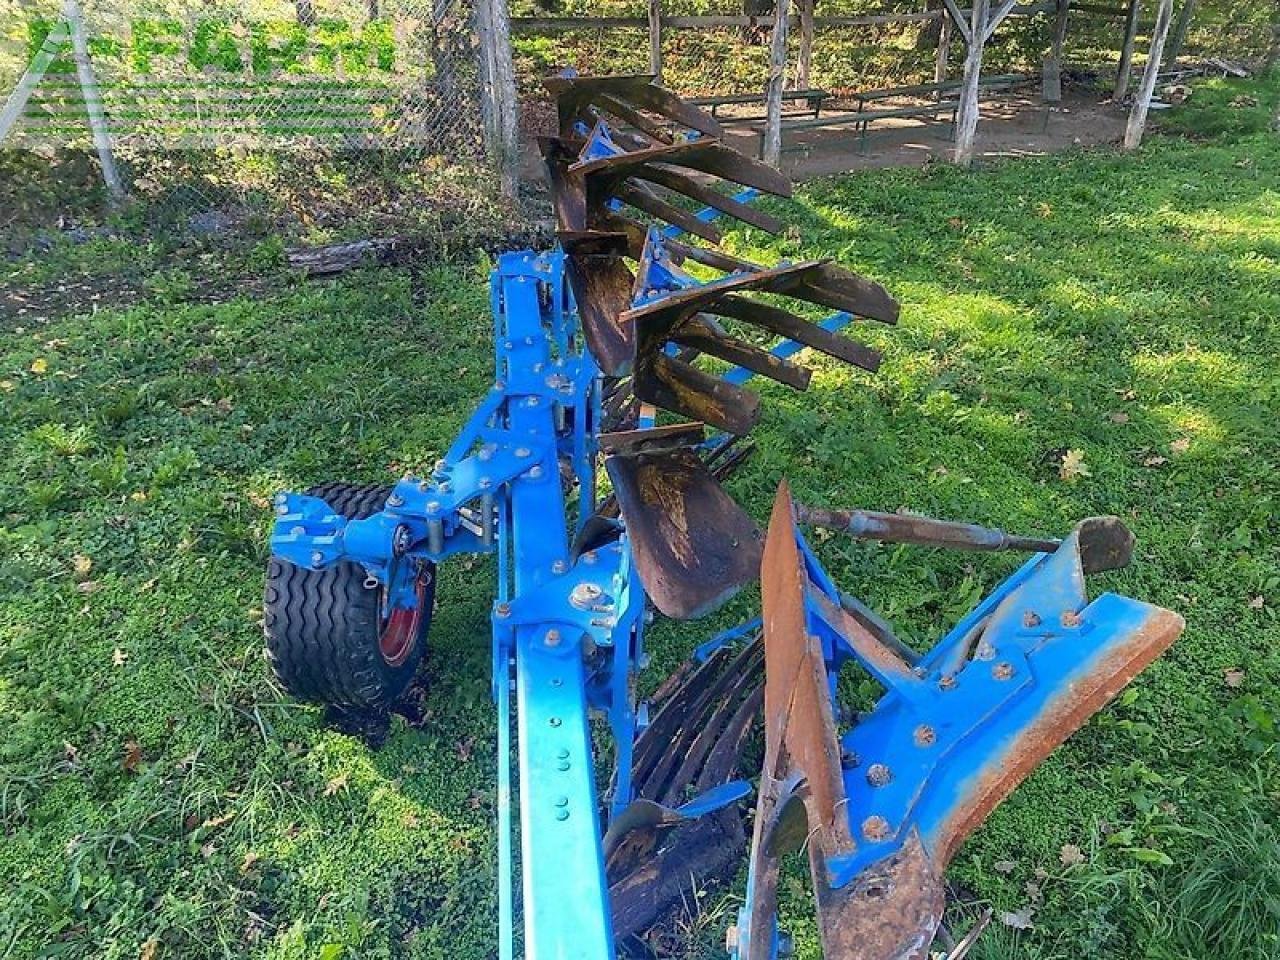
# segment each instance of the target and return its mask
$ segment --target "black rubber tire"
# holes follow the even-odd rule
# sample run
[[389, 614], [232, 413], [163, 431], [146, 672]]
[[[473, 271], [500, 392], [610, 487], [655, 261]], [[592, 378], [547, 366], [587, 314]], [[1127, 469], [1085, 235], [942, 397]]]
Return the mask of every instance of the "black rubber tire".
[[[366, 573], [359, 564], [343, 562], [319, 571], [299, 567], [275, 556], [269, 561], [264, 597], [264, 622], [268, 657], [276, 675], [289, 693], [298, 699], [352, 710], [383, 711], [403, 693], [422, 659], [433, 607], [435, 582], [434, 567], [426, 570], [425, 609], [414, 644], [405, 661], [393, 666], [383, 656], [379, 646], [381, 589], [366, 588]], [[381, 510], [392, 488], [381, 485], [362, 486], [333, 483], [312, 488], [307, 494], [324, 499], [335, 511], [350, 519], [363, 519]]]

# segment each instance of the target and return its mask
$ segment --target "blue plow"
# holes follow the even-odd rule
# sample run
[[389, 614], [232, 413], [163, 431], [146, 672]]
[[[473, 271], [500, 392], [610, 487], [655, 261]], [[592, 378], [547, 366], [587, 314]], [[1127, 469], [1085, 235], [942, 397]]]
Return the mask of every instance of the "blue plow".
[[[569, 74], [546, 81], [558, 104], [558, 135], [542, 140], [559, 230], [556, 250], [502, 255], [490, 279], [496, 380], [449, 450], [430, 470], [382, 490], [336, 485], [278, 497], [265, 609], [268, 649], [279, 677], [294, 695], [351, 711], [385, 711], [414, 676], [430, 622], [436, 566], [456, 554], [495, 554], [498, 566], [491, 620], [498, 770], [498, 957], [611, 959], [698, 886], [733, 876], [749, 852], [743, 807], [759, 774], [748, 898], [732, 942], [736, 958], [773, 958], [781, 942], [774, 900], [778, 856], [807, 837], [826, 956], [870, 960], [924, 956], [941, 922], [943, 870], [958, 844], [1034, 765], [1174, 639], [1182, 623], [1175, 615], [1111, 594], [1087, 601], [1083, 576], [1127, 563], [1132, 540], [1117, 521], [1087, 521], [1059, 544], [919, 518], [795, 508], [783, 485], [766, 536], [719, 484], [748, 454], [761, 399], [744, 385], [760, 375], [803, 391], [813, 373], [796, 360], [806, 347], [871, 372], [881, 356], [843, 333], [856, 318], [895, 324], [899, 307], [881, 286], [825, 260], [763, 267], [719, 250], [721, 216], [776, 232], [782, 222], [751, 205], [760, 192], [789, 195], [785, 177], [724, 145], [718, 123], [644, 77], [581, 78]], [[875, 614], [834, 587], [795, 525], [800, 520], [866, 538], [1038, 554], [925, 655], [907, 648]], [[637, 695], [647, 621], [654, 615], [698, 618], [762, 577], [763, 617], [706, 644], [647, 701]], [[835, 676], [849, 662], [868, 670], [886, 691], [876, 708], [848, 731], [836, 729]], [[764, 717], [765, 770], [742, 771], [740, 758]], [[835, 311], [815, 323], [780, 305], [790, 300]], [[607, 734], [610, 772], [596, 769]]]

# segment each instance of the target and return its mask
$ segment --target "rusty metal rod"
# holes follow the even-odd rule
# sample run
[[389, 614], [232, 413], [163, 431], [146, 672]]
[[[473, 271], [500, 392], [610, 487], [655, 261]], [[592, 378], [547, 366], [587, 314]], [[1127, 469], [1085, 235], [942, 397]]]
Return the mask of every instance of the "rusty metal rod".
[[964, 550], [1053, 552], [1061, 545], [1061, 540], [1015, 536], [998, 529], [919, 516], [859, 510], [830, 510], [797, 506], [799, 520], [809, 525], [842, 532], [856, 539], [933, 546]]

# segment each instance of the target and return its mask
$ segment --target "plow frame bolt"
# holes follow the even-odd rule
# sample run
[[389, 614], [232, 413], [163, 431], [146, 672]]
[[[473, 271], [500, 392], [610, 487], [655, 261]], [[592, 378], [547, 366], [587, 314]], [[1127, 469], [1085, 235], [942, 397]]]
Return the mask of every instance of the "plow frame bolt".
[[1041, 617], [1034, 611], [1026, 611], [1023, 616], [1023, 626], [1028, 629], [1038, 627], [1041, 623]]
[[1081, 626], [1082, 619], [1078, 613], [1069, 610], [1063, 612], [1060, 619], [1061, 625], [1066, 628], [1075, 628]]
[[547, 631], [544, 643], [549, 647], [558, 647], [562, 638], [559, 630], [553, 628]]
[[511, 607], [510, 603], [503, 601], [495, 605], [495, 615], [502, 618], [508, 617], [511, 612]]
[[555, 560], [552, 565], [552, 571], [556, 574], [563, 574], [567, 569], [567, 563], [563, 560]]
[[913, 739], [916, 746], [922, 748], [927, 748], [933, 746], [936, 742], [936, 733], [933, 727], [927, 724], [921, 724], [915, 728], [913, 735]]
[[1001, 681], [1006, 681], [1012, 678], [1015, 672], [1013, 665], [1006, 661], [1002, 661], [994, 666], [992, 672], [994, 679]]
[[869, 785], [877, 788], [886, 786], [891, 782], [893, 777], [892, 770], [886, 765], [882, 763], [874, 763], [867, 768], [866, 778]]
[[861, 825], [861, 831], [865, 840], [872, 842], [879, 842], [888, 838], [890, 834], [890, 825], [884, 817], [877, 815], [873, 815], [864, 819]]

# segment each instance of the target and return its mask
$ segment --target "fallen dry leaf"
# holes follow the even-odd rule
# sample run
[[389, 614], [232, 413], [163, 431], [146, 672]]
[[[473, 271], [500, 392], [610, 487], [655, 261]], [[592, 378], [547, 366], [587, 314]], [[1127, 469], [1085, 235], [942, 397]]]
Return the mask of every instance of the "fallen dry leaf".
[[77, 584], [77, 591], [83, 594], [91, 594], [97, 592], [101, 586], [97, 581], [85, 581]]
[[1238, 668], [1229, 668], [1223, 671], [1224, 684], [1230, 688], [1238, 688], [1242, 686], [1246, 676], [1245, 671]]
[[239, 872], [243, 875], [248, 873], [260, 859], [259, 855], [250, 849], [245, 855], [239, 868]]
[[1077, 845], [1071, 844], [1066, 844], [1061, 847], [1059, 858], [1063, 866], [1070, 867], [1084, 862], [1085, 858], [1081, 850]]
[[1151, 468], [1158, 467], [1168, 463], [1168, 459], [1159, 455], [1153, 455], [1146, 458], [1142, 462], [1143, 466]]
[[136, 772], [141, 764], [143, 759], [142, 749], [139, 743], [135, 740], [128, 740], [124, 746], [124, 756], [122, 762], [123, 769], [128, 772]]
[[128, 654], [118, 647], [114, 649], [112, 656], [112, 662], [115, 667], [122, 667], [128, 661]]
[[1190, 440], [1187, 438], [1180, 438], [1170, 443], [1170, 449], [1173, 453], [1178, 454], [1184, 453], [1190, 448]]
[[31, 363], [30, 368], [31, 372], [41, 376], [46, 373], [48, 369], [48, 362], [43, 358], [38, 358]]
[[339, 774], [328, 781], [323, 791], [323, 796], [328, 797], [333, 796], [342, 790], [346, 788], [348, 781], [348, 776], [345, 772]]
[[86, 578], [93, 566], [93, 560], [89, 557], [81, 554], [77, 554], [72, 557], [73, 570], [77, 577], [82, 578]]
[[139, 960], [155, 960], [159, 955], [160, 940], [155, 937], [151, 937], [143, 943], [139, 956]]
[[1250, 599], [1248, 606], [1252, 609], [1262, 609], [1265, 603], [1264, 597], [1260, 595]]
[[234, 820], [236, 814], [234, 812], [205, 819], [200, 825], [203, 828], [211, 830], [219, 828]]
[[1108, 418], [1115, 424], [1124, 424], [1129, 422], [1130, 418], [1129, 414], [1123, 411], [1116, 411], [1108, 414]]
[[1072, 481], [1080, 477], [1088, 477], [1092, 475], [1084, 460], [1084, 451], [1076, 449], [1071, 449], [1064, 454], [1059, 469], [1059, 475], [1063, 480]]
[[1011, 874], [1016, 868], [1016, 862], [1008, 860], [998, 860], [993, 865], [993, 869], [997, 872], [1003, 874]]

